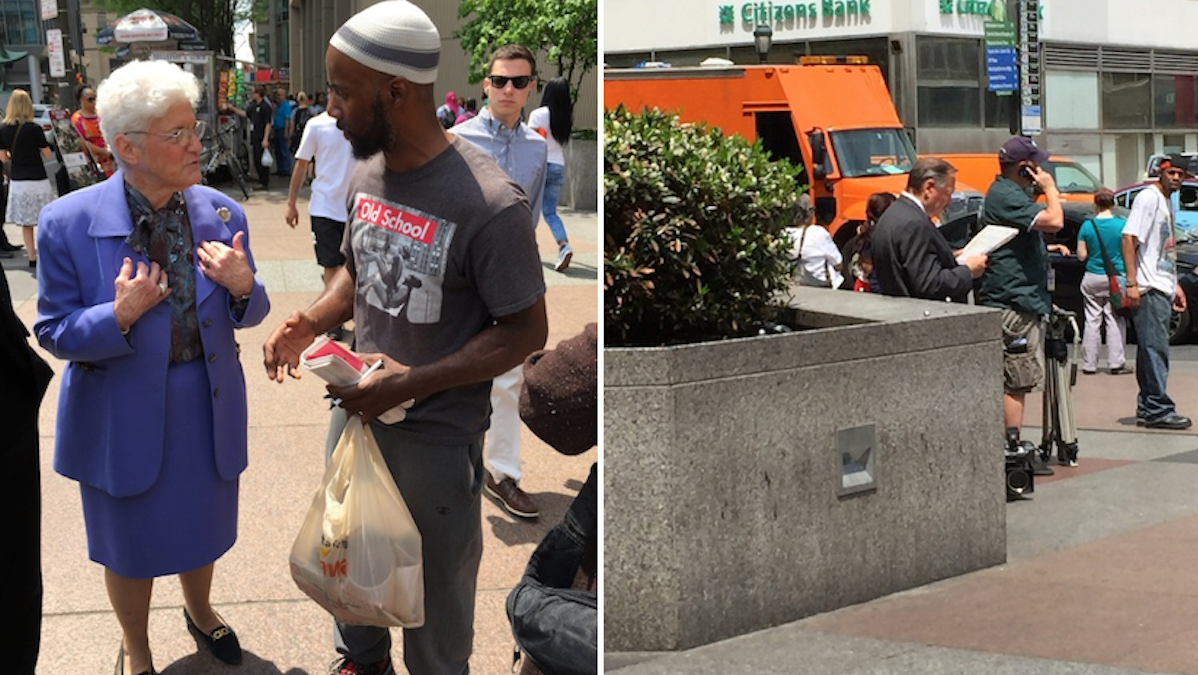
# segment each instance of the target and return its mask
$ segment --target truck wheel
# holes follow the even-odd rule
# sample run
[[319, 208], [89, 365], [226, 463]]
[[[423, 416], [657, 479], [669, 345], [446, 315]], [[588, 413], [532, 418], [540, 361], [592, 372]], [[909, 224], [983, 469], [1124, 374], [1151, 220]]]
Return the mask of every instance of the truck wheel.
[[[843, 251], [849, 240], [855, 236], [861, 221], [846, 221], [839, 227], [833, 236], [834, 243], [839, 250]], [[843, 264], [847, 264], [847, 259]]]

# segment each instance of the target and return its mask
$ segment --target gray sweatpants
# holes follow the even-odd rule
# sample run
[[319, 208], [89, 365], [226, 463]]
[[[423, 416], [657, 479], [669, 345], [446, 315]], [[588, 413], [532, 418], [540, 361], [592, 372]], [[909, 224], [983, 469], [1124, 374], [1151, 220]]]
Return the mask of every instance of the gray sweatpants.
[[[403, 659], [410, 675], [464, 675], [469, 672], [478, 570], [482, 556], [481, 493], [484, 474], [481, 445], [441, 445], [414, 441], [379, 423], [370, 425], [382, 454], [422, 536], [425, 601], [425, 624], [419, 629], [403, 629]], [[391, 634], [387, 627], [359, 626], [335, 622], [335, 644], [337, 651], [364, 665], [381, 661], [391, 652]], [[346, 422], [346, 413], [339, 407], [333, 410], [327, 442], [326, 458], [332, 455]]]

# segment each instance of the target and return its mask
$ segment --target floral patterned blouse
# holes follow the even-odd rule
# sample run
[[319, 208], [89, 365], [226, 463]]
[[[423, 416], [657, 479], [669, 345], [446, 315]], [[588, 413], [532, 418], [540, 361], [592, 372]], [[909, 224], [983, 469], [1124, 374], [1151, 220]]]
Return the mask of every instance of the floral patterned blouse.
[[171, 341], [170, 362], [174, 364], [188, 362], [202, 355], [203, 349], [196, 310], [196, 284], [195, 253], [191, 227], [183, 194], [177, 191], [162, 208], [155, 210], [143, 195], [126, 182], [125, 186], [126, 196], [134, 224], [133, 230], [125, 240], [134, 250], [146, 256], [166, 271], [168, 284], [172, 291], [168, 298], [171, 314]]

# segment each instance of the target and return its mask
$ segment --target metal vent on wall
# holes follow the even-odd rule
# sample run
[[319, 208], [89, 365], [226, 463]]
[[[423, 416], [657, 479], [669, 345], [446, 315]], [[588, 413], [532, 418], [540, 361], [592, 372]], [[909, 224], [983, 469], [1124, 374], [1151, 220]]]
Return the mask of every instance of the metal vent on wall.
[[1170, 73], [1192, 75], [1198, 71], [1198, 54], [1160, 51], [1153, 51], [1153, 72], [1164, 73]]
[[1044, 44], [1044, 62], [1047, 68], [1066, 69], [1077, 69], [1093, 71], [1098, 71], [1099, 53], [1097, 47], [1089, 46], [1061, 45], [1052, 45]]
[[1152, 57], [1150, 52], [1103, 47], [1100, 50], [1100, 69], [1107, 72], [1152, 72]]

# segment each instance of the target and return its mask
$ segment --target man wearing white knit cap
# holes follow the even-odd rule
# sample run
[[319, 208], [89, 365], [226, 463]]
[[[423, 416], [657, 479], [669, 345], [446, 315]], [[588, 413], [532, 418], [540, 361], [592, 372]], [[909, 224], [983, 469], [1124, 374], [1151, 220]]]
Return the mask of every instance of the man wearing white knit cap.
[[[296, 373], [300, 353], [317, 336], [351, 317], [356, 322], [355, 346], [367, 362], [383, 361], [383, 367], [357, 386], [328, 388], [342, 403], [333, 411], [328, 450], [336, 444], [348, 415], [358, 415], [369, 424], [422, 536], [425, 606], [425, 625], [404, 631], [403, 662], [411, 675], [468, 673], [472, 647], [475, 595], [482, 544], [480, 497], [484, 476], [481, 442], [489, 420], [488, 396], [492, 378], [513, 368], [546, 342], [545, 289], [527, 199], [491, 159], [466, 142], [447, 135], [436, 119], [433, 85], [436, 79], [440, 37], [427, 15], [406, 0], [376, 3], [350, 19], [333, 36], [325, 59], [329, 88], [328, 108], [360, 161], [348, 188], [349, 219], [341, 249], [347, 261], [312, 306], [295, 313], [273, 332], [263, 348], [268, 375], [279, 382]], [[370, 675], [394, 673], [388, 628], [336, 624], [336, 648], [343, 656], [332, 673]], [[417, 400], [404, 421], [389, 425], [376, 420], [379, 415], [410, 399]]]

